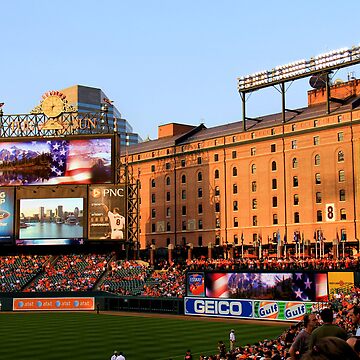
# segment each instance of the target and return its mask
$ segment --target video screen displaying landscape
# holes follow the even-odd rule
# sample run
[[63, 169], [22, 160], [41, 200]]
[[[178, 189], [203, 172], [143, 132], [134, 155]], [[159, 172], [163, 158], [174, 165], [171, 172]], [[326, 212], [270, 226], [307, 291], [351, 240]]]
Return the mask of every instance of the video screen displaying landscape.
[[105, 139], [65, 140], [60, 139], [20, 142], [0, 142], [0, 186], [11, 185], [17, 186], [24, 185], [46, 185], [69, 184], [87, 184], [108, 183], [112, 182], [112, 163], [111, 159], [112, 150], [111, 139]]
[[46, 198], [44, 199], [20, 199], [19, 235], [18, 240], [32, 239], [36, 240], [47, 239], [63, 239], [62, 241], [73, 239], [82, 239], [84, 236], [84, 210], [83, 208], [84, 198]]

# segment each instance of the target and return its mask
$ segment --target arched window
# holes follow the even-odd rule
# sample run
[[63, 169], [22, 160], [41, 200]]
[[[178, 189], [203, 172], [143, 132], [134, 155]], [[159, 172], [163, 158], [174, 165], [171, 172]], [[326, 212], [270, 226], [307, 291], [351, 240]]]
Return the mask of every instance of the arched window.
[[233, 167], [233, 176], [237, 176], [237, 167]]
[[169, 175], [167, 178], [166, 176], [166, 180], [164, 181], [166, 181], [166, 185], [169, 186], [171, 182]]
[[181, 183], [185, 184], [186, 182], [186, 176], [184, 173], [181, 178]]
[[298, 166], [298, 162], [297, 158], [293, 158], [292, 161], [292, 168], [297, 168]]
[[320, 155], [318, 154], [316, 154], [314, 160], [314, 164], [316, 165], [320, 165]]
[[253, 164], [251, 166], [251, 173], [254, 174], [256, 173], [256, 166], [257, 165]]
[[155, 180], [156, 179], [152, 179], [151, 182], [151, 187], [154, 188], [155, 188], [156, 185]]
[[199, 171], [197, 176], [198, 180], [198, 181], [202, 181], [202, 173], [203, 172]]
[[277, 165], [276, 161], [272, 161], [272, 166], [271, 164], [272, 171], [276, 171], [277, 169]]
[[338, 153], [338, 162], [343, 162], [344, 160], [344, 153], [341, 149]]
[[220, 170], [216, 169], [214, 175], [215, 179], [218, 179], [219, 177], [219, 171]]

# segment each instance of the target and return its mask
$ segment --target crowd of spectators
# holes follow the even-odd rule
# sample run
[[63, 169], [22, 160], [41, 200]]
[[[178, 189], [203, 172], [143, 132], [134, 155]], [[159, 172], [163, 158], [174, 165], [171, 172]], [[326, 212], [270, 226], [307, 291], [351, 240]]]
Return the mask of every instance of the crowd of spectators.
[[144, 287], [146, 281], [153, 271], [149, 266], [149, 264], [141, 261], [127, 260], [118, 260], [110, 263], [110, 270], [100, 287], [100, 290], [107, 291], [119, 294], [119, 295], [132, 296], [140, 295]]
[[260, 259], [246, 259], [242, 258], [228, 259], [203, 259], [205, 258], [188, 260], [186, 265], [188, 270], [193, 270], [197, 271], [202, 270], [229, 270], [233, 271], [252, 270], [260, 270], [277, 271], [282, 270], [286, 271], [291, 270], [356, 270], [360, 269], [360, 264], [358, 258], [351, 258], [349, 257], [336, 259], [326, 258], [302, 258], [291, 257], [287, 258], [271, 259], [266, 258]]
[[21, 291], [27, 283], [33, 279], [37, 274], [43, 270], [43, 266], [49, 260], [50, 256], [34, 255], [17, 255], [13, 256], [6, 256], [0, 257], [0, 292], [10, 292]]
[[106, 270], [107, 269], [107, 265], [111, 258], [111, 254], [102, 255], [98, 254], [78, 254], [76, 255], [63, 255], [59, 257], [53, 262], [49, 262], [46, 266], [43, 273], [30, 284], [26, 291], [33, 292], [60, 291], [88, 291], [92, 290], [95, 284]]
[[144, 289], [141, 295], [143, 296], [158, 297], [175, 297], [180, 298], [184, 297], [185, 291], [185, 269], [180, 266], [171, 266], [163, 270], [158, 270], [153, 272], [149, 281], [145, 284]]
[[[303, 322], [299, 322], [285, 330], [280, 336], [275, 339], [268, 339], [262, 340], [254, 344], [249, 344], [238, 346], [233, 350], [229, 351], [224, 350], [225, 346], [225, 341], [219, 342], [218, 353], [205, 355], [200, 355], [199, 360], [206, 360], [224, 359], [229, 360], [248, 359], [263, 360], [288, 360], [293, 359], [290, 353], [290, 349], [296, 337], [303, 328]], [[334, 318], [333, 323], [345, 330], [349, 337], [353, 336], [356, 332], [356, 328], [357, 324], [354, 323], [350, 314], [354, 306], [359, 306], [360, 300], [360, 288], [355, 288], [349, 293], [337, 293], [335, 301], [328, 304], [334, 311]], [[319, 314], [321, 309], [314, 311], [319, 319]], [[327, 359], [327, 357], [322, 357], [323, 360]], [[314, 357], [307, 357], [308, 360]], [[339, 340], [340, 347], [342, 344]]]

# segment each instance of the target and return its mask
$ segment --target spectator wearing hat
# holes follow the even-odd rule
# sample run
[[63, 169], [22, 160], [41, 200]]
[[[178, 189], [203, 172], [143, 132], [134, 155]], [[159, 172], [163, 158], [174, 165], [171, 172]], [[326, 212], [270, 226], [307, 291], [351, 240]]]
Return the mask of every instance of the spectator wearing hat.
[[234, 350], [235, 346], [236, 339], [235, 334], [235, 330], [233, 329], [232, 328], [229, 335], [230, 347], [230, 351]]

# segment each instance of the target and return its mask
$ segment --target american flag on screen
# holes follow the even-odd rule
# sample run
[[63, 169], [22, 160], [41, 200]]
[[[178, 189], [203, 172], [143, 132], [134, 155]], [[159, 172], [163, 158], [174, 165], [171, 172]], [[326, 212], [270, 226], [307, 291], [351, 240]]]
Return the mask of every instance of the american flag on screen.
[[[49, 180], [49, 184], [84, 183], [88, 183], [91, 178], [91, 165], [81, 152], [75, 150], [73, 146], [70, 146], [69, 141], [61, 140], [55, 140], [47, 142], [50, 147], [51, 155], [51, 179]], [[81, 140], [76, 143], [81, 146]], [[87, 142], [85, 140], [83, 146], [85, 146]]]

